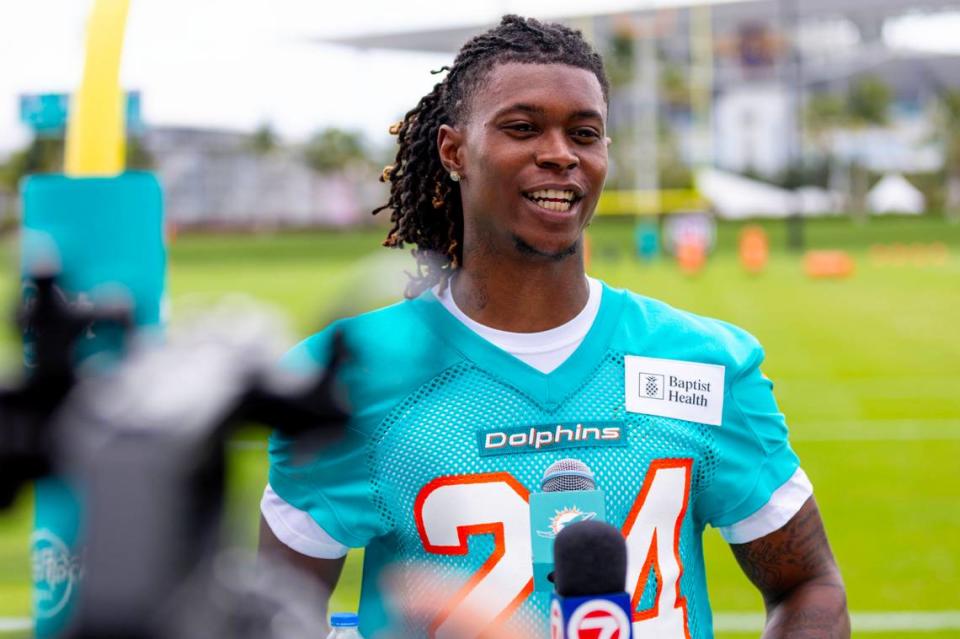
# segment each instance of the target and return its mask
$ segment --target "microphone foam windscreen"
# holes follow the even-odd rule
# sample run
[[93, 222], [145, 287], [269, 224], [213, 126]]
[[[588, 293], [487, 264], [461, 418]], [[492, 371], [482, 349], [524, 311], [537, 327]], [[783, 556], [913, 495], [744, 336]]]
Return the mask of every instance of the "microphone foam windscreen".
[[626, 543], [619, 530], [604, 522], [591, 520], [574, 523], [564, 527], [554, 540], [554, 583], [557, 594], [561, 596], [583, 596], [607, 594], [625, 591], [627, 563]]

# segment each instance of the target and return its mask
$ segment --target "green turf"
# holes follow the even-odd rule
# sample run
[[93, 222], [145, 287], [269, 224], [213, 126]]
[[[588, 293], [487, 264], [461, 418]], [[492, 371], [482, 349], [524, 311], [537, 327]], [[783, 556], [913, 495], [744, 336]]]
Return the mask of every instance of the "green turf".
[[[774, 253], [766, 273], [751, 277], [741, 272], [733, 250], [740, 225], [721, 225], [718, 251], [702, 274], [684, 277], [667, 260], [645, 266], [627, 258], [633, 233], [629, 225], [601, 221], [592, 226], [594, 257], [590, 272], [610, 282], [703, 314], [723, 318], [752, 331], [767, 350], [766, 374], [776, 382], [776, 393], [791, 424], [794, 445], [813, 481], [832, 543], [847, 582], [851, 609], [864, 611], [957, 610], [960, 604], [960, 374], [960, 229], [935, 218], [894, 219], [855, 224], [843, 219], [808, 222], [805, 233], [810, 248], [848, 248], [857, 262], [856, 275], [843, 281], [813, 281], [803, 275], [800, 257], [784, 251], [785, 235], [782, 223], [766, 223]], [[273, 236], [183, 236], [171, 247], [170, 290], [175, 315], [193, 297], [239, 290], [281, 308], [291, 317], [294, 335], [305, 335], [331, 316], [377, 303], [386, 295], [380, 285], [382, 263], [364, 255], [376, 251], [380, 230], [334, 234], [309, 233]], [[0, 518], [0, 617], [28, 615], [28, 564], [25, 553], [30, 514], [30, 496], [22, 495], [18, 507]], [[251, 545], [256, 536], [257, 502], [266, 471], [262, 452], [247, 447], [231, 453], [229, 527], [239, 544]], [[759, 596], [745, 580], [718, 534], [709, 530], [706, 547], [714, 610], [728, 612], [760, 611]], [[872, 263], [867, 249], [876, 242], [915, 242], [944, 241], [952, 252], [946, 266], [885, 266]], [[353, 608], [359, 583], [358, 556], [353, 556], [334, 600], [334, 608]], [[13, 366], [15, 350], [8, 330], [0, 339], [0, 368]], [[16, 287], [11, 266], [0, 271], [0, 301], [10, 299]], [[960, 631], [897, 633], [899, 637], [946, 638]], [[0, 240], [0, 264], [12, 262], [11, 243]], [[261, 432], [244, 433], [248, 441], [259, 440]], [[755, 635], [719, 633], [725, 639]]]

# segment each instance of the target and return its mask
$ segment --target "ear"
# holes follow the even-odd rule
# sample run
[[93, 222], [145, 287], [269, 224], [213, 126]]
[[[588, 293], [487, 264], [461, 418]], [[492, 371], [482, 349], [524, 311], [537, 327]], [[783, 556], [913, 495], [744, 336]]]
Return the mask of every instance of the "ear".
[[449, 125], [445, 124], [440, 127], [438, 133], [437, 146], [441, 162], [447, 171], [456, 171], [462, 174], [464, 170], [463, 160], [462, 162], [464, 136], [458, 129]]

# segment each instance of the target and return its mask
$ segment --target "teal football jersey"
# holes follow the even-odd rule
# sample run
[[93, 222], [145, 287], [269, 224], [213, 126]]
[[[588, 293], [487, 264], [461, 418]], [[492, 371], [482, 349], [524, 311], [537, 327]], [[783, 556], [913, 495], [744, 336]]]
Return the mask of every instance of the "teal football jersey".
[[[508, 617], [535, 637], [547, 632], [549, 593], [533, 592], [528, 495], [537, 490], [546, 467], [567, 456], [587, 463], [606, 497], [606, 520], [621, 529], [628, 543], [628, 588], [633, 599], [635, 636], [667, 639], [713, 637], [701, 541], [704, 526], [727, 527], [758, 511], [799, 467], [768, 380], [759, 371], [764, 352], [752, 335], [726, 323], [678, 311], [663, 303], [604, 285], [598, 316], [578, 349], [552, 373], [542, 373], [483, 339], [457, 320], [428, 292], [413, 300], [336, 323], [300, 344], [286, 359], [291, 366], [313, 367], [325, 362], [331, 334], [341, 331], [350, 354], [341, 376], [354, 411], [345, 438], [304, 459], [293, 442], [275, 434], [270, 443], [270, 486], [285, 502], [308, 513], [335, 541], [365, 550], [360, 616], [363, 635], [374, 638], [389, 622], [378, 588], [383, 569], [396, 562], [427, 566], [429, 573], [449, 586], [450, 600], [440, 613], [412, 633], [449, 638], [457, 626], [477, 632]], [[411, 581], [402, 596], [423, 597], [428, 585]]]

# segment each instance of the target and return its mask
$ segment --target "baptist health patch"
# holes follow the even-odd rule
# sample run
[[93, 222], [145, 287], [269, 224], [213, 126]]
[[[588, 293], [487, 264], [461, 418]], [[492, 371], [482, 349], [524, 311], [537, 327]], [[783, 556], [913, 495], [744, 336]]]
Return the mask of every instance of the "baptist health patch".
[[625, 405], [628, 412], [652, 415], [720, 426], [722, 421], [725, 367], [720, 365], [627, 355], [625, 359]]

